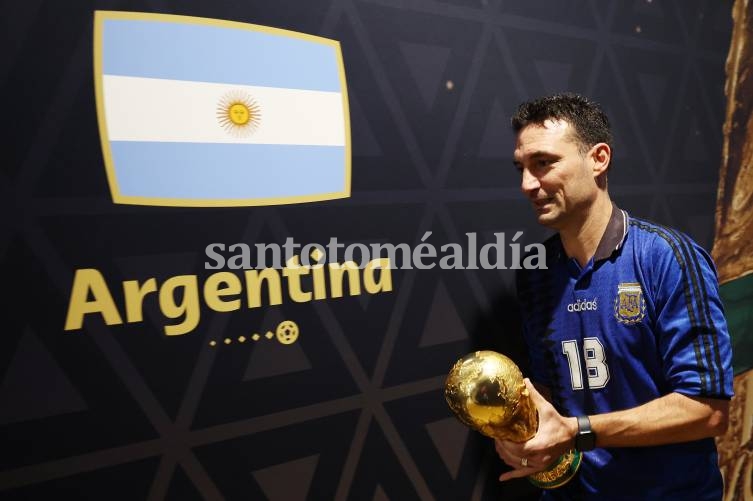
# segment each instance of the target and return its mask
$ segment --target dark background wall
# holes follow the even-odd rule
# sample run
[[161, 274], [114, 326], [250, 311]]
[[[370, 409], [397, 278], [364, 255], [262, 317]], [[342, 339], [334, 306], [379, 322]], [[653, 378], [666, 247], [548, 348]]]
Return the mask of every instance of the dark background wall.
[[[445, 374], [456, 358], [477, 347], [508, 352], [522, 363], [510, 270], [396, 270], [394, 292], [220, 314], [204, 310], [199, 328], [186, 336], [163, 336], [164, 319], [155, 304], [147, 304], [145, 323], [108, 327], [97, 317], [88, 318], [82, 331], [62, 331], [74, 270], [97, 267], [112, 285], [124, 280], [192, 274], [206, 277], [204, 247], [211, 242], [305, 242], [417, 243], [425, 231], [432, 231], [431, 243], [465, 242], [464, 233], [477, 232], [480, 244], [491, 241], [494, 232], [524, 231], [525, 243], [545, 238], [518, 191], [507, 119], [521, 100], [560, 90], [580, 91], [603, 103], [614, 122], [616, 159], [609, 187], [618, 204], [632, 213], [680, 228], [710, 249], [723, 117], [723, 68], [731, 30], [730, 1], [380, 0], [138, 1], [52, 2], [2, 2], [0, 80], [5, 136], [0, 175], [0, 257], [4, 282], [0, 360], [0, 498], [45, 500], [65, 493], [76, 499], [395, 499], [523, 499], [532, 494], [525, 481], [500, 486], [495, 479], [503, 469], [489, 442], [459, 425], [450, 415], [441, 393]], [[353, 141], [353, 193], [348, 200], [289, 206], [222, 209], [134, 207], [111, 203], [99, 144], [92, 77], [92, 30], [94, 9], [174, 13], [261, 24], [324, 36], [341, 41], [349, 90]], [[302, 329], [299, 341], [288, 347], [269, 340], [211, 348], [209, 340], [273, 329], [282, 319], [294, 319]]]

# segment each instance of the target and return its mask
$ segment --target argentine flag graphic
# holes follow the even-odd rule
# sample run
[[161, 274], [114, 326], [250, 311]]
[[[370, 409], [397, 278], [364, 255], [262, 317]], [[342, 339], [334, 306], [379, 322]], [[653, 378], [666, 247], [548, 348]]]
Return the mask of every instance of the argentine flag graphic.
[[96, 11], [95, 16], [94, 57], [95, 85], [100, 136], [110, 189], [114, 203], [173, 206], [247, 206], [308, 202], [348, 197], [350, 193], [350, 133], [347, 92], [340, 48], [338, 41], [263, 26], [193, 17], [125, 12]]

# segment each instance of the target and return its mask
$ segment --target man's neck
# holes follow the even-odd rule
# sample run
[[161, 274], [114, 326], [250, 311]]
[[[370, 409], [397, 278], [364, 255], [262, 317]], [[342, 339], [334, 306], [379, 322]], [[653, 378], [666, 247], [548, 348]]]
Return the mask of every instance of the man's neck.
[[560, 237], [565, 251], [568, 256], [577, 260], [581, 267], [585, 266], [594, 255], [610, 219], [612, 211], [612, 203], [607, 192], [602, 192], [588, 210], [585, 218], [577, 225], [560, 230]]

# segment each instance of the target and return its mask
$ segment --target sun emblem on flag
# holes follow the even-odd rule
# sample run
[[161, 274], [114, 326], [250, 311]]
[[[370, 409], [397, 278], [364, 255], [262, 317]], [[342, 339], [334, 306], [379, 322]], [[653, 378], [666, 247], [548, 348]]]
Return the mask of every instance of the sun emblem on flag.
[[222, 97], [217, 106], [217, 118], [220, 126], [227, 132], [236, 137], [247, 137], [259, 127], [261, 116], [261, 111], [257, 102], [249, 95], [246, 92], [238, 90], [229, 92]]

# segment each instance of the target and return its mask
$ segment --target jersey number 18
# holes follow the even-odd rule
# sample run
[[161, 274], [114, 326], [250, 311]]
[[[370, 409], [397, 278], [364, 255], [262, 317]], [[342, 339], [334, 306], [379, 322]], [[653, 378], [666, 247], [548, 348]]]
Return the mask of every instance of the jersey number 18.
[[[592, 389], [605, 387], [609, 380], [609, 370], [605, 360], [605, 355], [604, 348], [600, 340], [594, 337], [583, 338], [583, 358], [585, 362], [587, 372], [588, 386]], [[567, 357], [570, 373], [571, 382], [573, 390], [581, 390], [584, 388], [583, 381], [583, 375], [577, 340], [570, 340], [566, 341], [562, 341], [562, 352]]]

